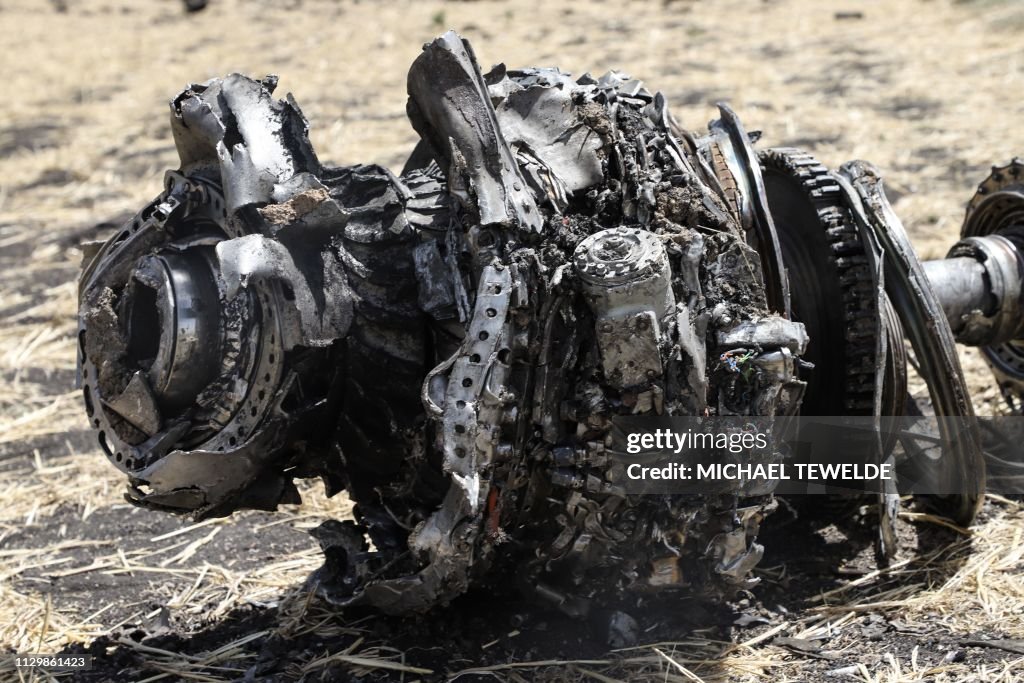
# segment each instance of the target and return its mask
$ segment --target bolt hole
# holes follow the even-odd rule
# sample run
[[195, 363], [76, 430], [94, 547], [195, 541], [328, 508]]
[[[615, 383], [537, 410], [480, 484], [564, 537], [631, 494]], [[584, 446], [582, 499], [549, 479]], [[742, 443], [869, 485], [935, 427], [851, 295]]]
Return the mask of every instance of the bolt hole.
[[89, 386], [83, 386], [83, 394], [87, 416], [91, 418], [94, 413], [94, 407]]
[[473, 381], [472, 379], [467, 377], [462, 380], [462, 386], [467, 388], [472, 386], [473, 385]]
[[100, 431], [98, 435], [98, 439], [101, 446], [105, 453], [109, 457], [113, 457], [113, 452], [108, 443], [106, 437], [105, 432]]
[[479, 363], [481, 360], [481, 356], [478, 354], [472, 354], [469, 359], [471, 363]]
[[481, 331], [478, 335], [478, 339], [481, 341], [486, 341], [489, 337], [489, 333], [486, 331]]
[[486, 308], [486, 313], [487, 317], [493, 318], [496, 317], [497, 313], [496, 309], [492, 308], [488, 308], [487, 310]]

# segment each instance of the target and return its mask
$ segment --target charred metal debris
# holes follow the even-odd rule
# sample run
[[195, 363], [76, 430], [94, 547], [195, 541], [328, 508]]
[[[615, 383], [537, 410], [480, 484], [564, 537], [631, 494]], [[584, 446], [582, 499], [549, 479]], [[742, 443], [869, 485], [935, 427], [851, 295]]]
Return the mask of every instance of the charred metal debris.
[[[274, 99], [275, 78], [256, 81], [237, 74], [188, 87], [171, 102], [171, 124], [181, 163], [160, 195], [107, 242], [89, 250], [80, 283], [80, 372], [86, 412], [110, 461], [129, 476], [128, 500], [139, 505], [203, 518], [298, 501], [295, 478], [321, 477], [330, 495], [346, 490], [355, 503], [355, 520], [325, 523], [315, 531], [327, 561], [311, 580], [337, 605], [366, 604], [390, 613], [420, 612], [460, 595], [473, 583], [510, 582], [574, 615], [631, 591], [679, 590], [716, 595], [755, 584], [759, 524], [776, 505], [771, 490], [738, 489], [707, 496], [630, 496], [608, 476], [611, 419], [618, 415], [896, 415], [906, 405], [904, 335], [924, 367], [936, 411], [971, 414], [952, 339], [984, 345], [1008, 396], [1020, 396], [1020, 315], [1004, 305], [1019, 295], [1020, 162], [999, 170], [980, 190], [952, 259], [920, 266], [886, 201], [876, 171], [858, 162], [833, 173], [800, 150], [753, 150], [751, 136], [727, 106], [702, 134], [681, 129], [661, 95], [619, 72], [575, 78], [554, 68], [481, 71], [469, 43], [450, 32], [427, 45], [408, 73], [408, 115], [421, 140], [399, 176], [377, 165], [324, 167], [309, 143], [306, 121], [293, 99]], [[970, 522], [985, 480], [974, 443], [937, 466], [975, 482], [978, 495], [935, 502], [960, 522]]]

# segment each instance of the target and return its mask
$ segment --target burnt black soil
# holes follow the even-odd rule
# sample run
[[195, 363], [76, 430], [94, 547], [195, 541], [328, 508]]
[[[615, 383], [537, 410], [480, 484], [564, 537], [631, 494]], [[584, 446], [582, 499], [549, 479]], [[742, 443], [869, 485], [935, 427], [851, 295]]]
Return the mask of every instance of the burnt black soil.
[[[312, 669], [304, 679], [300, 665], [356, 644], [355, 654], [377, 644], [404, 651], [406, 665], [432, 670], [419, 680], [442, 681], [462, 670], [517, 661], [610, 659], [608, 639], [609, 610], [598, 610], [585, 619], [574, 619], [520, 600], [515, 594], [471, 593], [424, 617], [387, 617], [353, 609], [342, 610], [313, 633], [283, 638], [278, 604], [256, 604], [236, 609], [220, 619], [207, 620], [159, 608], [189, 581], [128, 574], [105, 576], [97, 572], [46, 581], [30, 572], [19, 578], [54, 596], [54, 602], [85, 615], [114, 601], [116, 606], [104, 614], [104, 623], [126, 622], [91, 643], [69, 647], [66, 653], [93, 653], [95, 668], [66, 679], [77, 681], [132, 681], [162, 672], [153, 659], [128, 642], [183, 654], [201, 655], [260, 631], [268, 633], [242, 646], [244, 654], [228, 665], [247, 672], [237, 680], [258, 681], [329, 680], [347, 681], [416, 680], [417, 676], [378, 669], [359, 678], [349, 663]], [[639, 644], [703, 639], [722, 643], [702, 650], [702, 656], [713, 656], [733, 642], [743, 642], [787, 621], [792, 623], [818, 604], [816, 596], [875, 568], [872, 518], [858, 513], [858, 501], [837, 502], [826, 506], [808, 500], [784, 507], [765, 524], [761, 539], [768, 550], [761, 564], [762, 585], [727, 604], [712, 604], [693, 599], [657, 597], [622, 606], [639, 624]], [[1001, 649], [967, 645], [972, 641], [1013, 637], [994, 624], [985, 633], [950, 633], [937, 616], [907, 620], [892, 612], [862, 614], [852, 625], [825, 642], [793, 639], [797, 628], [781, 630], [765, 642], [785, 649], [784, 656], [801, 660], [801, 672], [811, 680], [859, 663], [872, 668], [889, 654], [908, 662], [915, 648], [920, 665], [996, 663], [1009, 655]], [[162, 514], [131, 508], [98, 511], [82, 522], [71, 509], [11, 542], [21, 547], [47, 546], [66, 537], [110, 541], [110, 546], [88, 551], [98, 555], [144, 547], [150, 537], [181, 527], [181, 522]], [[254, 568], [290, 552], [312, 547], [313, 538], [284, 524], [256, 530], [273, 516], [251, 512], [222, 527], [216, 543], [206, 544], [189, 564], [208, 562], [241, 570]], [[908, 553], [922, 555], [954, 539], [939, 527], [900, 525], [901, 545]], [[562, 680], [564, 669], [524, 669], [525, 680]], [[459, 681], [495, 680], [491, 673], [460, 674]], [[595, 667], [628, 680], [629, 669]], [[160, 612], [147, 620], [136, 615]]]

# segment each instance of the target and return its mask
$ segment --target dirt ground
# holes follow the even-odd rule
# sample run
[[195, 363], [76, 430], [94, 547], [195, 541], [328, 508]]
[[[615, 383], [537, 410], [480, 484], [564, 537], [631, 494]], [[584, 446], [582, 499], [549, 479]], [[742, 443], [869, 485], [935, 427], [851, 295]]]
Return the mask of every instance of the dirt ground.
[[[583, 623], [532, 610], [511, 596], [469, 595], [428, 621], [334, 612], [310, 597], [303, 580], [319, 563], [319, 551], [306, 532], [324, 518], [347, 515], [348, 505], [307, 486], [305, 503], [276, 514], [250, 513], [202, 524], [132, 508], [121, 501], [121, 475], [108, 465], [91, 438], [74, 385], [76, 281], [82, 241], [104, 237], [160, 190], [163, 170], [177, 166], [167, 120], [167, 100], [186, 84], [231, 72], [281, 75], [280, 92], [292, 91], [309, 119], [320, 158], [338, 164], [375, 161], [399, 168], [416, 138], [404, 115], [406, 70], [423, 43], [451, 27], [471, 39], [483, 64], [554, 65], [575, 73], [620, 68], [665, 93], [677, 119], [694, 129], [715, 116], [714, 101], [728, 100], [749, 128], [764, 131], [762, 146], [803, 145], [832, 167], [852, 158], [870, 159], [884, 171], [895, 206], [924, 258], [939, 256], [955, 241], [966, 201], [990, 167], [1024, 151], [1024, 6], [1008, 0], [905, 0], [826, 3], [809, 0], [630, 2], [353, 2], [349, 0], [211, 0], [208, 10], [187, 16], [178, 0], [0, 0], [0, 52], [7, 89], [0, 110], [0, 627], [0, 681], [47, 677], [16, 670], [6, 653], [91, 652], [97, 668], [76, 680], [494, 680], [695, 681], [699, 680], [1024, 681], [1024, 513], [1018, 503], [993, 496], [970, 533], [906, 508], [901, 518], [902, 555], [884, 572], [872, 562], [870, 522], [852, 505], [781, 511], [767, 524], [761, 587], [728, 606], [666, 600], [642, 606], [638, 646], [616, 651], [606, 645], [606, 614]], [[962, 354], [979, 414], [997, 414], [1002, 403], [976, 353]]]

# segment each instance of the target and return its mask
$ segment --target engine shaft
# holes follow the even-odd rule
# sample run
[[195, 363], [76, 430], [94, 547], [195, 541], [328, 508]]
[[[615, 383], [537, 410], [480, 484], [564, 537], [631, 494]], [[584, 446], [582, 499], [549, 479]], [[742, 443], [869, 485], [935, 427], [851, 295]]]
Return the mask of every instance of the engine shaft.
[[958, 342], [969, 346], [987, 346], [1007, 342], [1024, 336], [1024, 309], [1021, 304], [1024, 257], [1017, 239], [1012, 232], [982, 237], [969, 237], [956, 244], [945, 259], [924, 262], [926, 274]]

